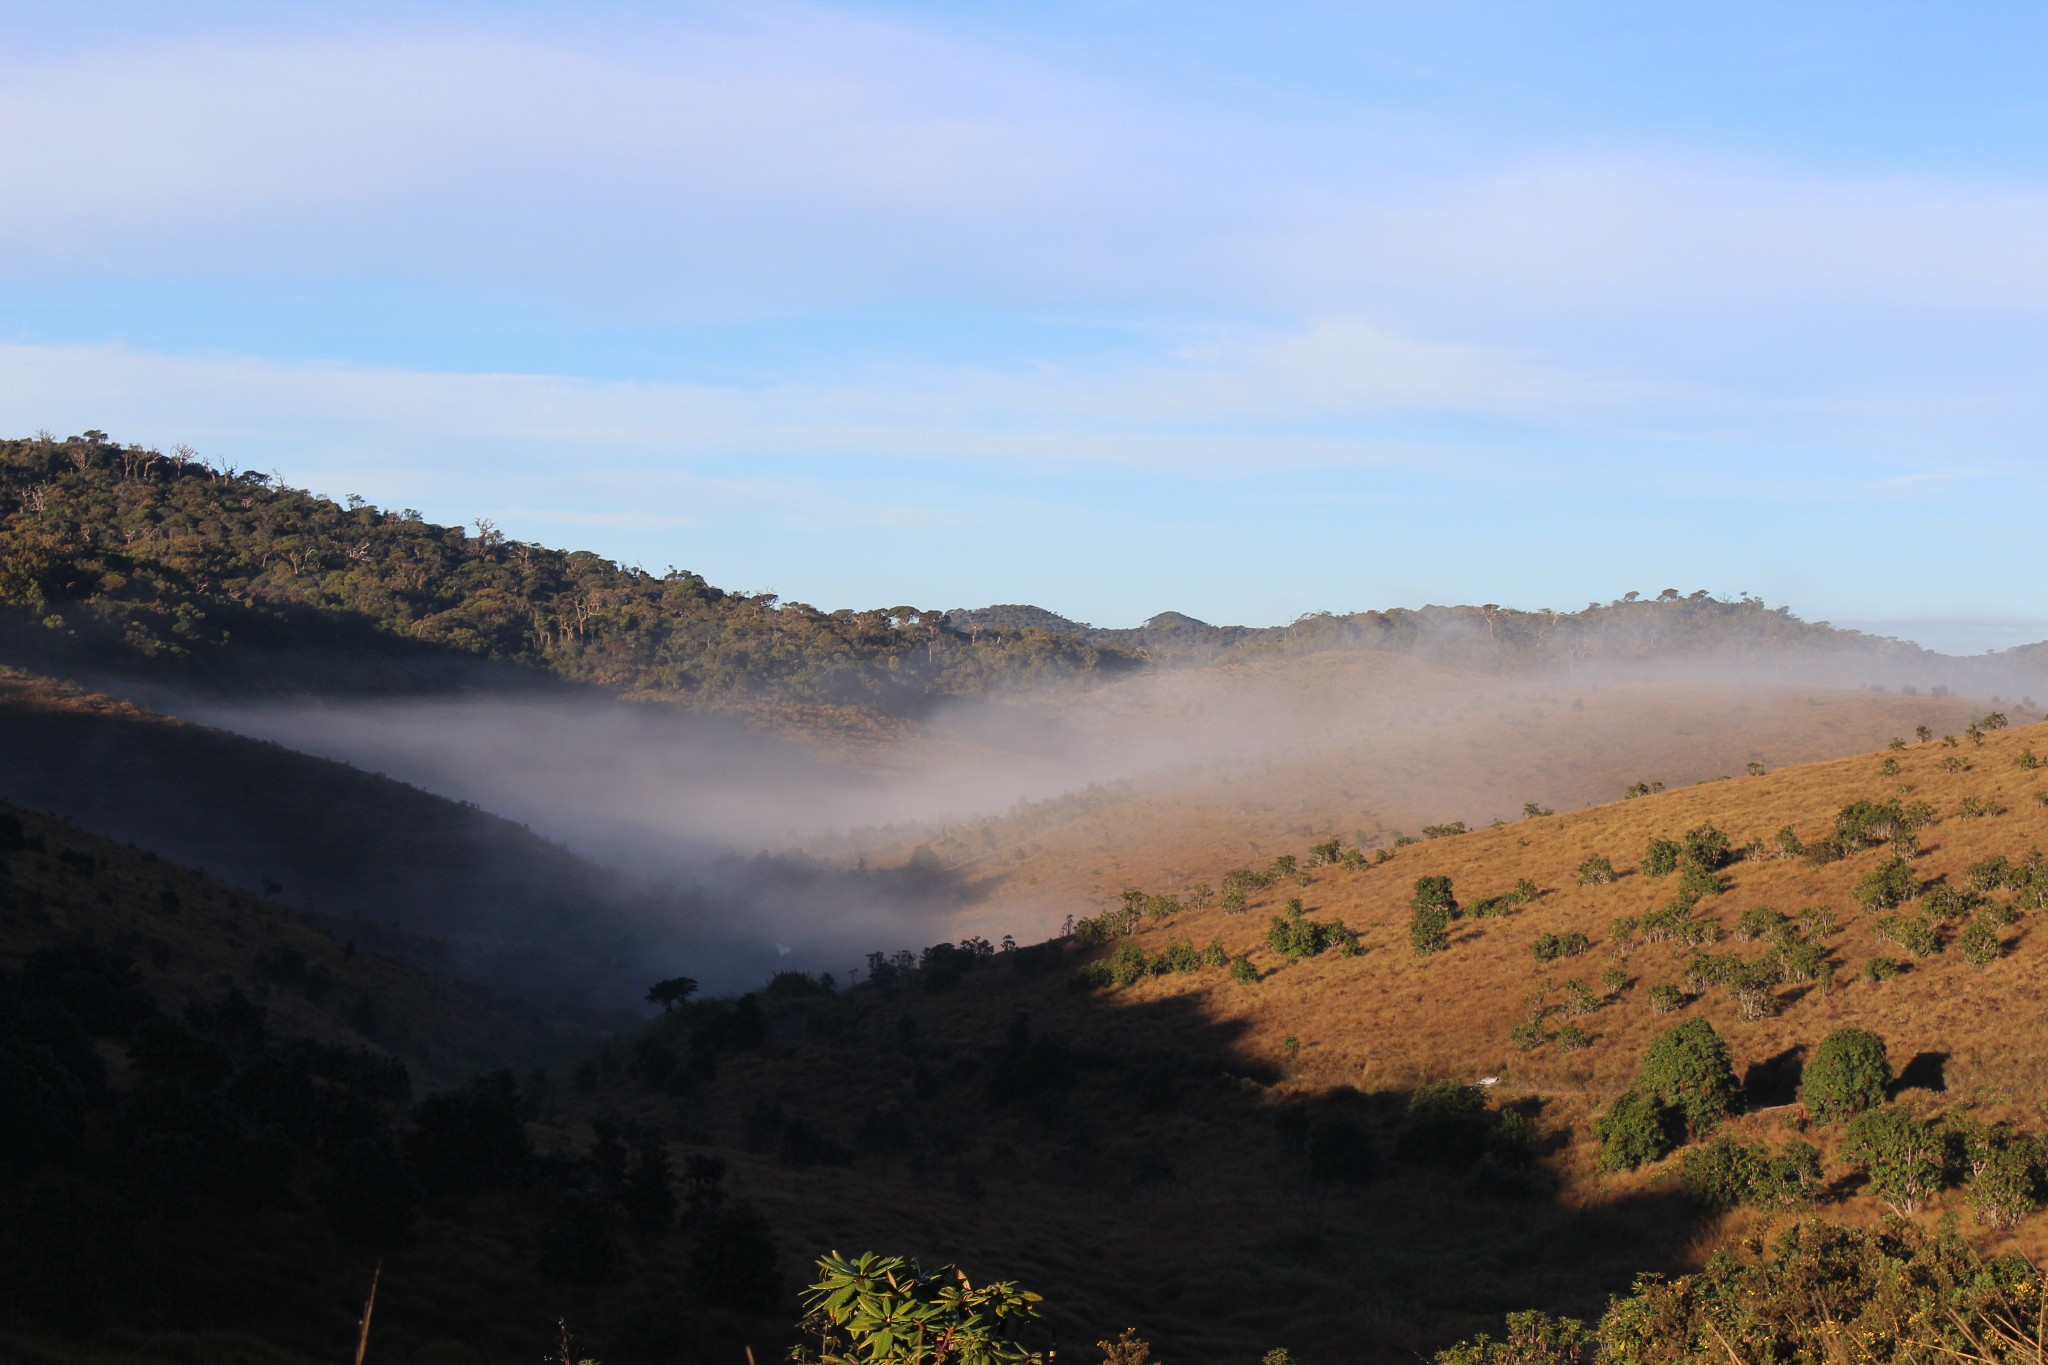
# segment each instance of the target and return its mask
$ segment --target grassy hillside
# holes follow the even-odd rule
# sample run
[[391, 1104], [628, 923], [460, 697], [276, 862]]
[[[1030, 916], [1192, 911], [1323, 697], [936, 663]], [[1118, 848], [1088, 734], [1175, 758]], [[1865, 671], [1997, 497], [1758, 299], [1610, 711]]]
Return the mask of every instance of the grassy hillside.
[[[1153, 674], [1065, 712], [1092, 746], [1124, 745], [1144, 756], [1123, 779], [920, 836], [947, 863], [992, 888], [962, 927], [987, 934], [1050, 932], [1074, 907], [1101, 904], [1131, 884], [1215, 878], [1219, 859], [1255, 863], [1332, 838], [1372, 850], [1433, 826], [1522, 820], [1526, 806], [1569, 811], [1613, 801], [1630, 784], [1656, 782], [1674, 788], [1745, 774], [1753, 761], [1773, 770], [1877, 747], [1924, 724], [1941, 733], [1960, 732], [1990, 701], [1854, 689], [1609, 677], [1603, 685], [1536, 684], [1480, 677], [1386, 657], [1331, 655]], [[2007, 703], [2015, 722], [2041, 715]]]
[[[1985, 1224], [1966, 1152], [1972, 1131], [2048, 1129], [2048, 1025], [2043, 1014], [2048, 768], [2048, 727], [2037, 725], [1877, 751], [1409, 844], [1358, 867], [1295, 848], [1295, 862], [1141, 884], [1131, 917], [1103, 916], [1060, 943], [1014, 950], [933, 949], [833, 995], [785, 982], [767, 997], [772, 1027], [759, 1049], [725, 1049], [682, 1014], [612, 1058], [615, 1078], [577, 1111], [627, 1113], [730, 1153], [791, 1254], [869, 1246], [914, 1251], [1045, 1291], [1064, 1341], [1088, 1341], [1131, 1322], [1171, 1361], [1244, 1360], [1283, 1344], [1307, 1360], [1411, 1358], [1531, 1305], [1595, 1315], [1642, 1270], [1683, 1271], [1751, 1233], [1805, 1212], [1875, 1226], [1888, 1212], [1845, 1123], [1820, 1123], [1801, 1101], [1801, 1070], [1834, 1029], [1867, 1028], [1885, 1040], [1899, 1112], [1932, 1123], [1949, 1156], [1910, 1217], [1926, 1225], [1952, 1213], [1980, 1249], [2048, 1259], [2048, 1217]], [[1602, 1170], [1595, 1122], [1633, 1082], [1658, 1034], [1688, 1020], [1706, 1020], [1726, 1043], [1740, 1090], [1719, 1135], [1782, 1155], [1797, 1141], [1816, 1147], [1821, 1181], [1780, 1209], [1720, 1208], [1680, 1173], [1711, 1147], [1702, 1137], [1638, 1170]], [[1675, 912], [1685, 872], [1651, 875], [1650, 842], [1711, 826], [1729, 836], [1730, 854]], [[1409, 938], [1417, 880], [1441, 875], [1461, 905], [1441, 950], [1419, 957]], [[1915, 832], [1858, 848], [1829, 848], [1848, 809], [1897, 799]], [[1899, 854], [1901, 904], [1864, 907], [1858, 891]], [[1581, 868], [1596, 855], [1614, 863], [1615, 879], [1581, 885]], [[2043, 1173], [2036, 1155], [2021, 1182], [2037, 1208]], [[1291, 961], [1281, 947], [1321, 939], [1327, 950]]]

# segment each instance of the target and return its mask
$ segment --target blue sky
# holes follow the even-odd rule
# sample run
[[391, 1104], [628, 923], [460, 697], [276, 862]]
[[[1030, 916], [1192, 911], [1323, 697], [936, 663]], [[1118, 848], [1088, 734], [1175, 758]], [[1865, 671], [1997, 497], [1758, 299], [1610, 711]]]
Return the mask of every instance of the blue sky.
[[1311, 611], [1466, 600], [1565, 609], [1632, 590], [1748, 591], [1821, 617], [1966, 651], [2048, 636], [2048, 445], [2048, 12], [2038, 6], [1345, 4], [717, 5], [11, 4], [0, 24], [0, 430], [100, 428], [457, 522], [487, 515], [512, 534], [829, 606], [1030, 601], [1109, 625], [1167, 610], [1263, 624]]

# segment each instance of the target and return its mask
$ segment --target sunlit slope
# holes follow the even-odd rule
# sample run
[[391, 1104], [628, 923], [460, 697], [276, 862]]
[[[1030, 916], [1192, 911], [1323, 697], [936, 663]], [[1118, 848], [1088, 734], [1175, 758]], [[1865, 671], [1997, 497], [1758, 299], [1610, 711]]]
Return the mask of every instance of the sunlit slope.
[[[1522, 820], [1526, 803], [1563, 812], [1610, 801], [1639, 781], [1675, 788], [1745, 774], [1753, 761], [1774, 769], [1871, 749], [1926, 724], [1938, 734], [1959, 730], [1992, 702], [1864, 690], [1656, 681], [1531, 686], [1382, 659], [1324, 656], [1254, 669], [1232, 669], [1203, 687], [1184, 674], [1128, 682], [1079, 719], [1105, 742], [1142, 747], [1151, 770], [945, 831], [931, 846], [946, 862], [1001, 881], [973, 923], [985, 932], [1043, 932], [1134, 884], [1214, 879], [1221, 869], [1336, 836], [1351, 846], [1380, 847], [1433, 825]], [[2016, 719], [2039, 715], [2001, 701]]]
[[[1733, 1135], [1780, 1144], [1799, 1134], [1820, 1146], [1829, 1188], [1815, 1211], [1833, 1220], [1874, 1221], [1883, 1213], [1841, 1147], [1841, 1128], [1810, 1127], [1797, 1103], [1799, 1064], [1831, 1030], [1850, 1023], [1882, 1034], [1913, 1111], [2048, 1128], [2045, 911], [2007, 884], [1970, 893], [1978, 904], [1943, 907], [1991, 858], [2022, 866], [2048, 839], [2048, 766], [2047, 725], [1874, 750], [1409, 844], [1369, 867], [1310, 866], [1310, 838], [1272, 843], [1262, 859], [1212, 857], [1195, 876], [1131, 876], [1148, 895], [1180, 894], [1240, 863], [1269, 878], [1238, 911], [1155, 904], [1125, 933], [994, 957], [943, 989], [907, 977], [889, 990], [768, 1004], [777, 1023], [764, 1047], [729, 1058], [675, 1110], [629, 1086], [602, 1099], [649, 1116], [678, 1111], [695, 1139], [742, 1151], [739, 1171], [797, 1257], [833, 1246], [908, 1248], [1043, 1289], [1074, 1332], [1136, 1321], [1172, 1360], [1237, 1360], [1283, 1342], [1309, 1358], [1405, 1359], [1532, 1304], [1590, 1314], [1643, 1270], [1681, 1270], [1765, 1217], [1702, 1211], [1679, 1191], [1676, 1156], [1629, 1175], [1600, 1173], [1592, 1118], [1631, 1082], [1655, 1033], [1695, 1016], [1713, 1022], [1747, 1085]], [[1408, 1096], [1428, 1082], [1492, 1080], [1490, 1102], [1526, 1116], [1536, 1157], [1528, 1174], [1440, 1169], [1401, 1149]], [[1896, 800], [1921, 823], [1901, 906], [1863, 909], [1857, 888], [1901, 848], [1874, 844], [1831, 860], [1778, 855], [1782, 829], [1810, 848], [1835, 835], [1845, 806]], [[1681, 877], [1641, 870], [1649, 843], [1711, 826], [1730, 838], [1732, 857], [1690, 911], [1690, 942], [1658, 937], [1641, 919], [1674, 901]], [[1743, 936], [1758, 909], [1776, 908], [1815, 951], [1809, 980], [1776, 982], [1747, 1005], [1730, 985], [1688, 979], [1699, 953], [1760, 963], [1774, 944]], [[1129, 985], [1082, 984], [1077, 973], [1117, 952], [1154, 960], [1214, 942], [1258, 974], [1244, 982], [1218, 966], [1141, 976]], [[1418, 957], [1409, 935], [1417, 879], [1448, 876], [1463, 907], [1441, 951]], [[1363, 951], [1287, 960], [1268, 936], [1295, 897], [1308, 923], [1348, 925]], [[2005, 1231], [1975, 1226], [1965, 1193], [1951, 1187], [1921, 1208], [1924, 1220], [1955, 1212], [1973, 1242], [2048, 1257], [2048, 1215]], [[1374, 1175], [1359, 1184], [1315, 1173], [1313, 1135], [1333, 1119], [1353, 1124]], [[1970, 961], [1963, 931], [1997, 919], [1995, 959]], [[1891, 918], [1932, 926], [1918, 954], [1888, 935]], [[1537, 894], [1497, 915], [1474, 912], [1526, 879]], [[1585, 936], [1577, 953], [1539, 962], [1539, 939]], [[1597, 855], [1616, 867], [1614, 881], [1581, 886], [1580, 868]], [[1886, 980], [1868, 975], [1880, 957], [1904, 966]]]

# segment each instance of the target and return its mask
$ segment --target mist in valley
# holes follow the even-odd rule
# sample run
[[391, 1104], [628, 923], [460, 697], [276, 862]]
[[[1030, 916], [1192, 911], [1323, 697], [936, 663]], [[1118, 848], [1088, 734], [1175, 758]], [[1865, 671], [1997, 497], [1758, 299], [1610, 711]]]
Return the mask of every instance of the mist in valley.
[[414, 700], [187, 701], [173, 708], [187, 718], [351, 764], [493, 812], [648, 884], [651, 911], [638, 952], [652, 969], [688, 971], [715, 989], [750, 988], [781, 967], [845, 974], [870, 952], [912, 949], [972, 932], [1032, 941], [1126, 883], [1214, 873], [1307, 831], [1382, 844], [1424, 822], [1518, 818], [1526, 802], [1577, 805], [1614, 798], [1633, 780], [1694, 781], [1864, 748], [1915, 722], [1960, 727], [1977, 702], [1854, 686], [1836, 669], [1812, 665], [1792, 675], [1777, 661], [1582, 662], [1532, 675], [1489, 675], [1373, 652], [1331, 651], [948, 701], [878, 740], [772, 732], [733, 717], [602, 697], [456, 695]]

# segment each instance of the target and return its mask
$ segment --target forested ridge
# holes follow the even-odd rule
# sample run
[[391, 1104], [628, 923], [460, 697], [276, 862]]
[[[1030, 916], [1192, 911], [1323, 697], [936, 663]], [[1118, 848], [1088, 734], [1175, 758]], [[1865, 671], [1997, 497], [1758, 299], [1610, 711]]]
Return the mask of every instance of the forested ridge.
[[758, 697], [903, 710], [928, 697], [1072, 675], [1130, 662], [1121, 651], [1041, 630], [954, 631], [940, 614], [908, 606], [828, 612], [768, 595], [725, 591], [684, 570], [657, 575], [583, 551], [560, 551], [509, 539], [486, 522], [473, 529], [435, 525], [411, 510], [385, 511], [353, 497], [339, 503], [262, 475], [109, 441], [95, 431], [74, 439], [0, 442], [0, 607], [12, 644], [33, 658], [264, 690], [301, 685], [413, 686], [457, 675], [460, 664], [476, 660], [629, 693], [724, 701]]
[[145, 674], [168, 681], [258, 691], [409, 690], [489, 682], [596, 686], [622, 693], [716, 705], [768, 701], [913, 714], [933, 699], [1160, 666], [1214, 663], [1334, 650], [1398, 652], [1456, 667], [1505, 672], [1708, 657], [1750, 669], [1828, 675], [1832, 680], [2024, 693], [2048, 680], [2048, 644], [1965, 659], [1799, 617], [1745, 594], [1733, 600], [1671, 589], [1565, 612], [1484, 605], [1312, 613], [1280, 627], [1216, 626], [1170, 611], [1128, 630], [1091, 627], [1038, 607], [1017, 605], [941, 611], [907, 605], [835, 611], [717, 587], [685, 569], [657, 575], [586, 551], [562, 551], [508, 538], [493, 526], [447, 527], [351, 497], [340, 503], [257, 473], [87, 434], [0, 442], [0, 639], [17, 663]]

